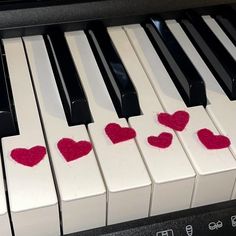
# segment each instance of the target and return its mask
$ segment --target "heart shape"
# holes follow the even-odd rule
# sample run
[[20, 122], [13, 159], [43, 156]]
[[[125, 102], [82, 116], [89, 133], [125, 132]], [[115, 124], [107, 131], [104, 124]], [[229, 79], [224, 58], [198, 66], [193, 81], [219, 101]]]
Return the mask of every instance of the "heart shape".
[[183, 131], [189, 121], [189, 114], [185, 111], [177, 111], [173, 114], [163, 113], [158, 114], [157, 120], [158, 118], [159, 123], [173, 129], [174, 130], [179, 131]]
[[90, 142], [86, 141], [81, 141], [77, 142], [71, 139], [67, 138], [62, 138], [57, 144], [57, 146], [60, 152], [63, 156], [67, 162], [69, 162], [80, 158], [87, 155], [92, 149], [92, 145]]
[[114, 123], [109, 123], [105, 128], [105, 132], [112, 142], [114, 144], [115, 144], [132, 139], [136, 137], [136, 131], [134, 129], [127, 127], [122, 127], [118, 124]]
[[204, 146], [208, 149], [221, 149], [229, 147], [231, 143], [228, 137], [221, 135], [214, 135], [213, 132], [208, 129], [205, 128], [200, 130], [197, 133], [199, 139]]
[[161, 148], [165, 149], [163, 148], [168, 148], [171, 144], [172, 143], [173, 135], [170, 133], [166, 132], [162, 132], [162, 133], [158, 135], [160, 136], [149, 136], [147, 140], [149, 144], [155, 147]]
[[46, 148], [42, 146], [35, 146], [29, 149], [23, 148], [17, 148], [12, 150], [10, 156], [11, 154], [12, 160], [13, 158], [16, 162], [25, 166], [32, 167], [36, 165], [45, 157], [46, 153]]

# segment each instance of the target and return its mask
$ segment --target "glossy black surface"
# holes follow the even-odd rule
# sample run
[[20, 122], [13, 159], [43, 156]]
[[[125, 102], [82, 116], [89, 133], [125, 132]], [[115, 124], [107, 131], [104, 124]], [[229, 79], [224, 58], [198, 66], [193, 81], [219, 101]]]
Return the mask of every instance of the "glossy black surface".
[[189, 37], [206, 63], [213, 73], [215, 77], [228, 96], [232, 100], [236, 100], [236, 63], [234, 59], [224, 47], [214, 34], [209, 28], [200, 15], [192, 11], [190, 11], [185, 13], [184, 19], [180, 20], [182, 26]]
[[123, 117], [127, 118], [133, 116], [140, 115], [140, 108], [138, 99], [138, 95], [128, 74], [111, 40], [105, 27], [102, 24], [98, 23], [90, 27], [87, 34], [96, 59], [104, 80], [117, 112], [119, 117]]
[[89, 107], [89, 105], [78, 74], [76, 69], [65, 38], [63, 33], [57, 32], [52, 32], [49, 36], [45, 36], [45, 41], [47, 49], [49, 53], [49, 57], [51, 62], [58, 88], [60, 94], [64, 109], [67, 119], [69, 125], [87, 124], [92, 122], [92, 119]]
[[199, 74], [173, 35], [168, 28], [164, 21], [153, 18], [149, 24], [148, 22], [145, 26], [146, 31], [152, 43], [158, 54], [161, 58], [163, 62], [171, 76], [172, 79], [181, 95], [187, 106], [194, 106], [201, 105], [206, 106], [206, 97], [205, 86], [204, 82]]
[[228, 7], [222, 7], [222, 8], [215, 16], [215, 18], [218, 23], [224, 31], [234, 44], [236, 47], [236, 13], [232, 8]]
[[8, 74], [6, 73], [7, 67], [6, 69], [6, 64], [4, 64], [4, 57], [2, 54], [2, 50], [0, 50], [0, 138], [3, 137], [17, 134], [17, 127], [16, 120], [14, 115], [13, 100], [11, 100], [10, 95], [10, 88], [9, 79], [7, 76]]

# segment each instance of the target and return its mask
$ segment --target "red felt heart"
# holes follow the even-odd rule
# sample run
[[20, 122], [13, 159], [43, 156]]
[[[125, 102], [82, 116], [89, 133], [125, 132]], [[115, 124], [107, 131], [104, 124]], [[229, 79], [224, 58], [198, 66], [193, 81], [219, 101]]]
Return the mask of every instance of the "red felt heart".
[[229, 147], [231, 143], [228, 137], [221, 135], [214, 135], [213, 132], [205, 128], [200, 130], [197, 133], [199, 139], [202, 143], [207, 149], [220, 149]]
[[158, 114], [158, 118], [157, 116], [159, 123], [160, 123], [168, 127], [173, 129], [174, 130], [179, 131], [183, 131], [189, 121], [189, 114], [185, 111], [178, 111], [173, 114], [172, 115], [167, 113], [162, 113]]
[[42, 146], [35, 146], [29, 149], [21, 148], [17, 148], [12, 150], [10, 155], [16, 162], [25, 166], [32, 167], [36, 165], [43, 159], [46, 154], [46, 148]]
[[83, 141], [75, 142], [74, 140], [67, 138], [62, 138], [57, 144], [57, 146], [59, 150], [67, 162], [69, 162], [77, 159], [87, 155], [92, 149], [92, 145], [91, 143], [87, 141]]
[[170, 146], [172, 142], [173, 136], [171, 133], [164, 132], [162, 133], [158, 136], [149, 136], [148, 139], [147, 138], [149, 144], [155, 147], [162, 148], [168, 148]]
[[127, 127], [122, 127], [118, 124], [114, 123], [109, 123], [105, 128], [105, 132], [112, 142], [114, 144], [125, 141], [132, 139], [136, 137], [136, 133], [134, 129]]

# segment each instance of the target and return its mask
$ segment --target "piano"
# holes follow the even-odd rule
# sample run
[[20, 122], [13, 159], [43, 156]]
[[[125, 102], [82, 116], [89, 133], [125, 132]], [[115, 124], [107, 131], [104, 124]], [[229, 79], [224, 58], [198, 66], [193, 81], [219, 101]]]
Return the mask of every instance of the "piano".
[[0, 236], [91, 236], [95, 235], [140, 236], [181, 236], [236, 235], [236, 83], [236, 0], [193, 1], [89, 0], [5, 0], [0, 2], [0, 138]]

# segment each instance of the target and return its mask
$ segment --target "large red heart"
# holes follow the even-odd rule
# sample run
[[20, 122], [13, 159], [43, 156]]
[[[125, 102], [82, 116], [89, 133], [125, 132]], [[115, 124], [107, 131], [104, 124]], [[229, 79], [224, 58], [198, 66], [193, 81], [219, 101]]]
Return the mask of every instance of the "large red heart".
[[162, 148], [166, 148], [170, 146], [172, 142], [173, 136], [171, 133], [164, 132], [162, 133], [158, 136], [149, 136], [148, 139], [147, 138], [149, 144], [155, 147]]
[[23, 148], [17, 148], [12, 150], [10, 156], [11, 154], [12, 160], [13, 158], [16, 162], [25, 166], [32, 167], [36, 165], [43, 159], [46, 154], [46, 148], [42, 146], [35, 146], [29, 149]]
[[189, 114], [185, 111], [178, 111], [173, 114], [172, 115], [167, 113], [162, 113], [158, 114], [158, 118], [157, 116], [159, 123], [160, 123], [168, 127], [173, 129], [174, 130], [179, 131], [183, 131], [189, 121]]
[[213, 132], [205, 128], [200, 130], [197, 133], [199, 139], [202, 143], [207, 149], [220, 149], [229, 147], [231, 143], [228, 137], [221, 135], [214, 135]]
[[92, 149], [92, 145], [91, 143], [87, 141], [83, 141], [75, 142], [74, 140], [67, 138], [62, 138], [57, 144], [57, 146], [59, 150], [67, 162], [69, 162], [77, 159], [87, 155]]
[[105, 131], [108, 137], [109, 137], [113, 144], [117, 144], [117, 143], [125, 141], [132, 139], [136, 137], [136, 133], [134, 129], [127, 127], [122, 127], [118, 124], [114, 123], [110, 123], [105, 127]]

